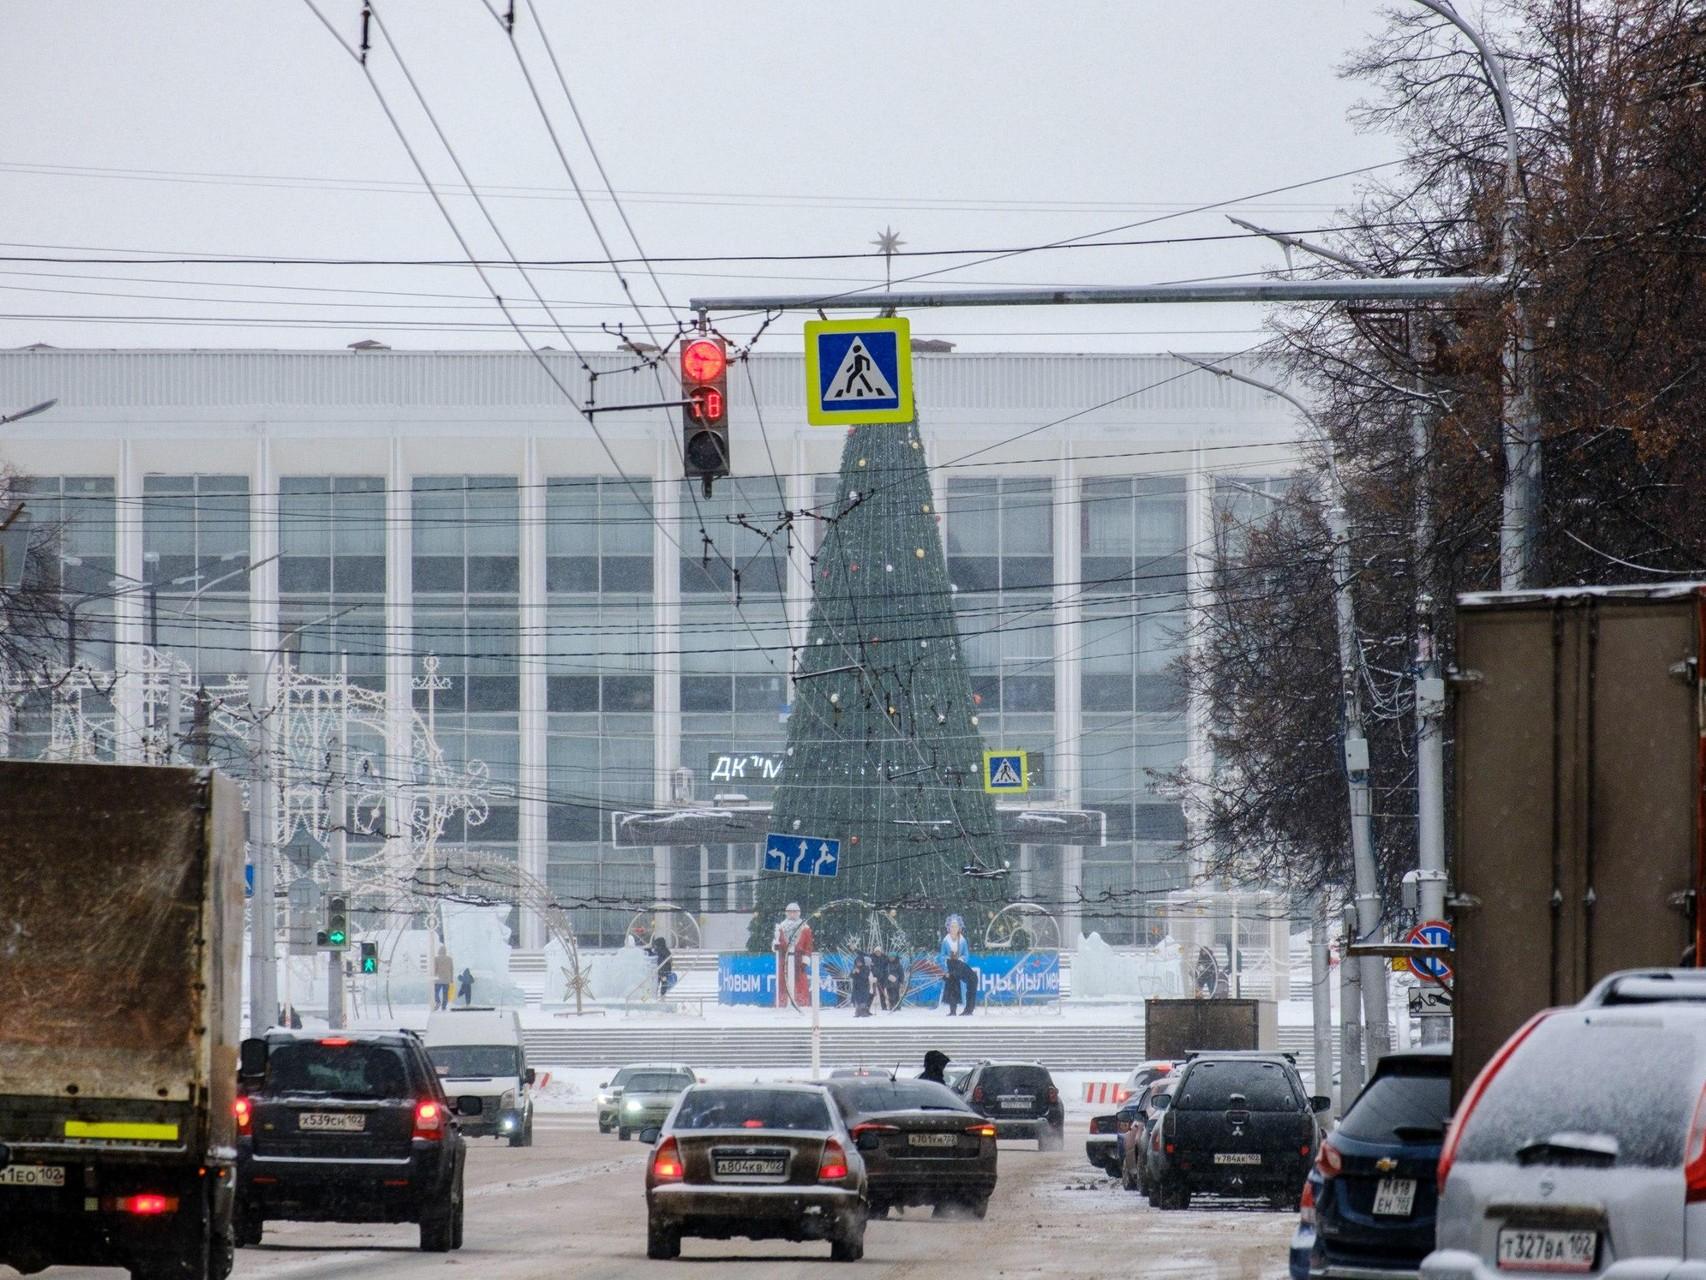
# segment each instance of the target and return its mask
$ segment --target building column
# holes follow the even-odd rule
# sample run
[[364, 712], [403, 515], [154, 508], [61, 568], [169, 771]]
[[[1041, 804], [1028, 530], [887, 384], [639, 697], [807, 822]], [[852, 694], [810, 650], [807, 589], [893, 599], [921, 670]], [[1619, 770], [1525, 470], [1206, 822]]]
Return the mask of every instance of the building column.
[[[410, 782], [414, 758], [413, 678], [415, 665], [412, 625], [412, 510], [411, 477], [404, 460], [401, 434], [391, 440], [386, 479], [386, 576], [385, 606], [387, 729], [386, 861], [394, 877], [404, 881], [418, 871], [410, 841], [410, 821], [415, 798]], [[436, 920], [436, 912], [426, 912], [430, 928]]]
[[[653, 472], [654, 532], [654, 801], [666, 805], [672, 800], [674, 771], [681, 766], [680, 655], [681, 647], [680, 552], [671, 536], [678, 536], [682, 462], [673, 438], [665, 437], [657, 443]], [[654, 891], [660, 901], [671, 901], [670, 848], [654, 846]]]
[[[1081, 672], [1083, 578], [1078, 495], [1078, 476], [1069, 433], [1062, 441], [1052, 487], [1052, 509], [1054, 552], [1054, 743], [1049, 765], [1052, 790], [1061, 801], [1077, 806], [1082, 802], [1082, 737]], [[1083, 883], [1083, 845], [1062, 846], [1062, 899], [1072, 899]], [[1063, 945], [1075, 951], [1082, 925], [1080, 909], [1070, 901], [1059, 912]]]
[[[113, 597], [115, 689], [113, 694], [115, 717], [115, 757], [119, 762], [134, 763], [142, 760], [143, 696], [140, 671], [146, 634], [144, 623], [146, 592], [128, 591]], [[121, 438], [115, 488], [115, 509], [118, 514], [115, 551], [117, 575], [130, 579], [143, 579], [143, 526], [147, 517], [142, 495], [142, 478], [131, 441], [127, 435]]]
[[[1214, 518], [1213, 513], [1214, 473], [1205, 469], [1204, 457], [1199, 446], [1193, 449], [1186, 491], [1186, 546], [1188, 644], [1196, 644], [1201, 631], [1198, 625], [1212, 588]], [[1187, 740], [1186, 765], [1192, 779], [1205, 779], [1212, 765], [1208, 742], [1208, 709], [1206, 700], [1194, 693], [1188, 702], [1186, 732]], [[1203, 858], [1195, 856], [1189, 869], [1193, 884], [1202, 867]], [[1186, 813], [1187, 824], [1194, 820]]]
[[[540, 462], [537, 436], [530, 434], [525, 441], [519, 506], [520, 530], [520, 651], [518, 859], [520, 873], [540, 883], [547, 883], [547, 794], [550, 779], [547, 764], [547, 701], [545, 629], [548, 625], [547, 598], [547, 496]], [[539, 911], [527, 908], [519, 913], [520, 945], [525, 950], [537, 950], [545, 945], [545, 929]]]

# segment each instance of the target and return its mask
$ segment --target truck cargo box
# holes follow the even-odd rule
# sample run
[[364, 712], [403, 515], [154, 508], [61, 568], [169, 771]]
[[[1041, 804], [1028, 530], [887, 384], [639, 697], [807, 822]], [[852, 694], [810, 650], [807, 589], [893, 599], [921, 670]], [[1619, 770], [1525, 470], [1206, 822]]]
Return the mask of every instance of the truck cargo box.
[[1600, 588], [1469, 595], [1458, 601], [1455, 689], [1455, 839], [1450, 910], [1454, 932], [1454, 1088], [1457, 1097], [1505, 1039], [1536, 1011], [1580, 999], [1598, 978], [1618, 968], [1699, 963], [1702, 812], [1700, 641], [1706, 586], [1689, 584], [1654, 588]]
[[1278, 1046], [1277, 1008], [1273, 1001], [1236, 998], [1231, 999], [1151, 998], [1145, 1001], [1145, 1057], [1152, 1059], [1183, 1059], [1188, 1052], [1212, 1050], [1276, 1050]]

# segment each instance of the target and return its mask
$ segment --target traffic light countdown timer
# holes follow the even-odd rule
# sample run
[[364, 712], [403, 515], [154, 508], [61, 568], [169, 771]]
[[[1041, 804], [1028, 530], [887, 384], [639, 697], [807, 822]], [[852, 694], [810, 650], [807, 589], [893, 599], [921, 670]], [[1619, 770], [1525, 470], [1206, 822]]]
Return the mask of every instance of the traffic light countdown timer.
[[680, 363], [684, 435], [683, 444], [685, 477], [701, 479], [706, 497], [711, 496], [713, 479], [729, 476], [731, 459], [727, 415], [727, 364], [726, 345], [721, 338], [701, 334], [687, 339], [681, 350]]

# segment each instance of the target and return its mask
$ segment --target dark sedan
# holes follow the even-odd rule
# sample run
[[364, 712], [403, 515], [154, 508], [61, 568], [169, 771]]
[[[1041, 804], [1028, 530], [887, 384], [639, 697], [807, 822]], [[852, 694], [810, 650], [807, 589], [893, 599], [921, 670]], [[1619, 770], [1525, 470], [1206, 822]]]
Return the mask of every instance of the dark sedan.
[[1047, 1069], [1034, 1062], [985, 1062], [978, 1063], [954, 1089], [973, 1109], [995, 1125], [1000, 1138], [1036, 1138], [1040, 1150], [1061, 1150], [1064, 1145], [1064, 1107], [1058, 1089]]
[[735, 1087], [696, 1085], [684, 1092], [660, 1131], [647, 1128], [641, 1138], [655, 1140], [645, 1182], [648, 1217], [647, 1257], [655, 1260], [679, 1257], [682, 1237], [829, 1240], [833, 1260], [849, 1262], [862, 1258], [868, 1207], [864, 1162], [825, 1087], [815, 1085], [752, 1085]]
[[833, 1080], [828, 1087], [866, 1165], [871, 1215], [882, 1217], [892, 1207], [928, 1204], [938, 1208], [961, 1207], [982, 1219], [997, 1178], [996, 1128], [944, 1086], [922, 1080]]
[[1414, 1275], [1435, 1244], [1436, 1175], [1449, 1109], [1451, 1059], [1449, 1049], [1423, 1049], [1389, 1054], [1380, 1060], [1373, 1077], [1329, 1136], [1323, 1141], [1305, 1199], [1305, 1216], [1293, 1245], [1293, 1271], [1313, 1277]]

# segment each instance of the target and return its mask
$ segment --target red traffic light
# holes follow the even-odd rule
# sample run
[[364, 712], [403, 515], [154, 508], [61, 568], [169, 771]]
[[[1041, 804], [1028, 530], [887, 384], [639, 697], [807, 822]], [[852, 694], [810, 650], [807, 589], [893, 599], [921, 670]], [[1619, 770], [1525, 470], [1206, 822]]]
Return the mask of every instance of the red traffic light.
[[698, 338], [687, 343], [681, 352], [681, 369], [684, 380], [695, 383], [713, 382], [722, 376], [726, 368], [726, 355], [718, 342], [705, 338]]
[[716, 387], [700, 386], [693, 389], [690, 395], [691, 402], [688, 406], [688, 415], [696, 422], [716, 424], [723, 420], [725, 407], [724, 393]]

